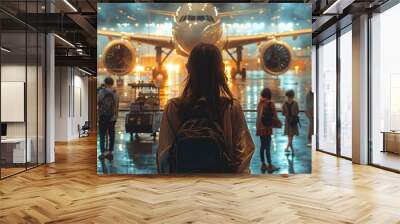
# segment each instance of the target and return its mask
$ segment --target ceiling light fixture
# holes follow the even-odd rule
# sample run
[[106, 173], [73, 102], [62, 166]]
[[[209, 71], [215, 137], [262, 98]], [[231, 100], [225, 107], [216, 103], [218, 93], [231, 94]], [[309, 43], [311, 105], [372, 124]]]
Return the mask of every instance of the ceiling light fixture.
[[322, 14], [326, 15], [333, 14], [337, 14], [335, 15], [341, 14], [343, 13], [343, 9], [344, 9], [353, 3], [356, 0], [337, 0], [327, 8]]
[[78, 71], [79, 70], [84, 73], [90, 76], [92, 76], [92, 73], [89, 72], [85, 70], [78, 67]]
[[7, 53], [10, 53], [12, 51], [6, 48], [2, 47], [0, 48], [2, 52], [3, 51]]
[[55, 36], [56, 37], [63, 42], [73, 48], [75, 48], [75, 45], [74, 45], [70, 42], [60, 36], [56, 34], [54, 34]]
[[78, 10], [67, 0], [63, 0], [65, 4], [67, 4], [74, 12], [78, 12]]

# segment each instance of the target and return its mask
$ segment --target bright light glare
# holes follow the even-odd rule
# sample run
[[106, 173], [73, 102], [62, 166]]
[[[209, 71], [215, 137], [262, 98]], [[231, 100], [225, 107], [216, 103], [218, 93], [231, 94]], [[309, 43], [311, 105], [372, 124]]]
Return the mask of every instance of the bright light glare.
[[64, 3], [68, 5], [74, 12], [78, 12], [78, 11], [68, 0], [64, 0]]
[[178, 73], [179, 71], [179, 64], [175, 64], [169, 63], [166, 65], [167, 73], [169, 74]]
[[135, 72], [143, 72], [145, 68], [143, 67], [145, 66], [140, 65], [136, 65], [134, 69]]
[[232, 67], [230, 66], [228, 61], [224, 61], [225, 67], [225, 73], [228, 79], [228, 80], [232, 78]]

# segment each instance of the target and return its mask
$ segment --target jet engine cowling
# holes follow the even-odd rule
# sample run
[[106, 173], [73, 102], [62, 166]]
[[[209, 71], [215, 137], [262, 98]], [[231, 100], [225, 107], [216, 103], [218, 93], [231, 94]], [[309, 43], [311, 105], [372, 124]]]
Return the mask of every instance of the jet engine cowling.
[[287, 43], [282, 41], [273, 40], [265, 43], [261, 45], [259, 49], [261, 62], [261, 65], [264, 71], [274, 76], [278, 76], [286, 72], [290, 68], [292, 60], [292, 52], [291, 48]]
[[122, 39], [114, 40], [108, 43], [104, 49], [103, 56], [103, 63], [106, 71], [114, 75], [122, 76], [132, 72], [135, 66], [136, 62], [136, 49], [128, 40]]

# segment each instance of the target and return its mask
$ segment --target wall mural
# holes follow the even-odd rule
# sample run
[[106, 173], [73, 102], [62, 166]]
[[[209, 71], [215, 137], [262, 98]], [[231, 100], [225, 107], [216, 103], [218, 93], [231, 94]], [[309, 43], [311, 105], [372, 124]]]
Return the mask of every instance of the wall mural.
[[193, 173], [235, 173], [268, 174], [311, 173], [311, 140], [313, 112], [313, 95], [311, 91], [311, 4], [225, 3], [98, 3], [98, 116], [99, 122], [97, 172], [101, 174], [170, 174]]

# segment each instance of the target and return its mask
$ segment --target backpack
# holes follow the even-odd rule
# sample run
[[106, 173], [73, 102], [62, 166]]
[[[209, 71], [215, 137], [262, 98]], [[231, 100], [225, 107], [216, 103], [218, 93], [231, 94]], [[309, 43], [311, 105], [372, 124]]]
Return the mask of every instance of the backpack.
[[106, 92], [105, 93], [104, 97], [101, 99], [100, 106], [100, 116], [111, 118], [115, 113], [116, 101], [115, 103], [114, 93], [110, 91], [104, 90], [102, 90]]
[[183, 122], [176, 135], [170, 154], [170, 173], [213, 173], [234, 172], [234, 167], [228, 158], [226, 151], [226, 145], [223, 130], [217, 121], [207, 116], [195, 116]]
[[273, 126], [274, 122], [274, 114], [272, 109], [271, 102], [269, 102], [263, 110], [261, 117], [261, 121], [264, 126], [269, 127]]
[[290, 127], [297, 127], [298, 123], [300, 126], [300, 123], [298, 115], [292, 115], [292, 108], [293, 102], [292, 104], [286, 103], [286, 104], [288, 111], [288, 123]]

